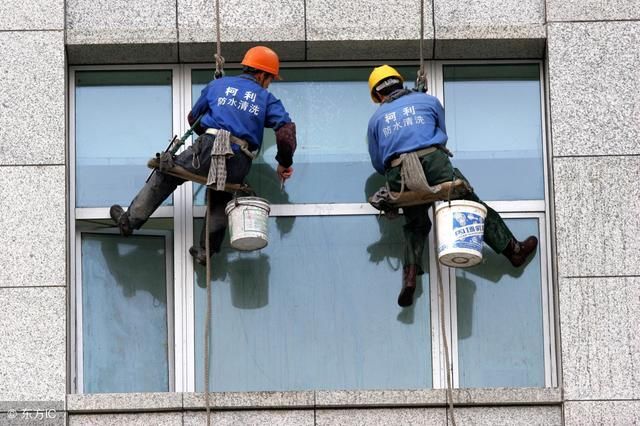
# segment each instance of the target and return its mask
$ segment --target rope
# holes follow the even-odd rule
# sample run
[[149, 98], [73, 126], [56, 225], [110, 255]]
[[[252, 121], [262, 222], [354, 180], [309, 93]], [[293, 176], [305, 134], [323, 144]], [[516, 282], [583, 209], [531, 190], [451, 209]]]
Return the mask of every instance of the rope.
[[209, 374], [210, 352], [210, 331], [212, 310], [211, 307], [211, 263], [210, 259], [209, 222], [209, 216], [211, 208], [211, 191], [207, 190], [206, 196], [207, 204], [205, 219], [205, 228], [206, 236], [205, 241], [206, 263], [206, 278], [207, 300], [207, 306], [205, 322], [204, 349], [204, 353], [205, 363], [204, 367], [205, 375], [204, 379], [205, 385], [205, 400], [207, 420], [207, 426], [210, 426], [210, 413], [211, 409], [210, 404], [210, 393]]
[[224, 66], [225, 60], [221, 53], [221, 39], [220, 32], [221, 34], [220, 25], [220, 11], [219, 0], [215, 0], [216, 16], [216, 54], [214, 55], [215, 59], [216, 65], [214, 76], [217, 79], [223, 76], [224, 72], [223, 68]]
[[420, 30], [419, 51], [420, 65], [419, 69], [417, 73], [416, 81], [415, 85], [417, 90], [422, 92], [426, 92], [428, 88], [427, 80], [425, 70], [423, 50], [424, 42], [424, 0], [421, 0], [420, 23]]
[[[445, 364], [447, 384], [446, 401], [448, 403], [450, 416], [452, 425], [456, 426], [454, 412], [454, 408], [452, 386], [452, 373], [449, 356], [450, 354], [446, 332], [444, 308], [444, 291], [442, 281], [442, 277], [441, 266], [438, 260], [436, 260], [438, 287], [439, 305], [440, 314], [441, 332], [445, 354]], [[436, 217], [435, 204], [432, 204], [434, 223], [434, 232], [437, 237], [437, 222]]]
[[[210, 398], [209, 367], [210, 359], [210, 339], [211, 317], [211, 263], [210, 259], [209, 218], [211, 207], [211, 193], [207, 188], [206, 192], [207, 204], [205, 219], [205, 228], [206, 236], [205, 240], [206, 262], [207, 311], [205, 321], [205, 336], [204, 352], [205, 364], [204, 369], [205, 373], [205, 401], [207, 421], [207, 426], [210, 426], [210, 411], [211, 413]], [[225, 60], [221, 53], [220, 7], [219, 0], [215, 0], [216, 18], [216, 43], [215, 66], [214, 79], [221, 78], [224, 74], [224, 66]]]

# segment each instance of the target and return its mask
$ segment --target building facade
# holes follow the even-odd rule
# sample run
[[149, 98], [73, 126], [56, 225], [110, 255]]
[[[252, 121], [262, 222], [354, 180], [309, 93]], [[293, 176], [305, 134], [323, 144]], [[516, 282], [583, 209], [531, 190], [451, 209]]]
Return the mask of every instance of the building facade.
[[[187, 252], [204, 222], [203, 188], [183, 184], [138, 234], [124, 241], [109, 224], [108, 207], [115, 202], [126, 205], [149, 173], [145, 161], [188, 128], [185, 117], [204, 85], [211, 79], [215, 46], [215, 2], [187, 1], [8, 0], [0, 8], [1, 98], [0, 107], [0, 193], [2, 222], [0, 260], [0, 423], [51, 421], [73, 424], [201, 424], [205, 422], [204, 374], [209, 373], [213, 424], [331, 425], [336, 424], [448, 424], [453, 416], [458, 424], [639, 424], [640, 416], [640, 339], [635, 331], [640, 318], [640, 184], [640, 3], [634, 0], [490, 0], [483, 2], [396, 0], [386, 4], [369, 1], [220, 1], [222, 51], [229, 75], [235, 73], [246, 48], [265, 43], [280, 53], [284, 80], [271, 86], [297, 122], [299, 145], [294, 161], [295, 175], [282, 191], [274, 175], [274, 136], [266, 131], [262, 155], [254, 164], [250, 183], [272, 206], [268, 249], [241, 255], [225, 247], [214, 263], [210, 369], [204, 368], [203, 343], [206, 297], [204, 270], [193, 264]], [[472, 270], [443, 271], [444, 291], [440, 299], [432, 234], [414, 307], [401, 310], [394, 301], [401, 281], [402, 224], [378, 217], [365, 198], [382, 183], [369, 164], [365, 140], [367, 119], [375, 109], [367, 92], [366, 78], [372, 67], [386, 62], [397, 67], [410, 85], [419, 65], [421, 20], [424, 24], [424, 57], [430, 92], [444, 102], [453, 160], [471, 180], [479, 194], [503, 216], [518, 238], [537, 234], [541, 248], [524, 270], [514, 270], [486, 247], [484, 264]], [[446, 397], [445, 359], [449, 355], [453, 368], [453, 411]], [[409, 113], [398, 125], [417, 125]]]

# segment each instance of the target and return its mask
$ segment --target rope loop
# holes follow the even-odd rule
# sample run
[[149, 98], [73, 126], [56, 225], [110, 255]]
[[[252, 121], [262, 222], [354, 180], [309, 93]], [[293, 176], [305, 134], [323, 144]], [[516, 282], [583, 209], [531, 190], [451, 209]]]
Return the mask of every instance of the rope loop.
[[218, 79], [224, 76], [224, 68], [225, 60], [223, 56], [217, 53], [214, 56], [216, 65], [215, 66], [215, 70], [214, 75], [215, 79]]

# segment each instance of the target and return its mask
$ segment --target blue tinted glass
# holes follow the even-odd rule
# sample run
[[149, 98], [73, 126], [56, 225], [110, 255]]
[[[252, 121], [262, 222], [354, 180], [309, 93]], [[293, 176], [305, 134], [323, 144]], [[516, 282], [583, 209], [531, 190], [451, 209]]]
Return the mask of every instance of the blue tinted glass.
[[[401, 309], [396, 302], [401, 285], [402, 223], [372, 216], [326, 216], [322, 217], [281, 217], [269, 219], [269, 245], [259, 252], [243, 253], [230, 250], [227, 241], [222, 252], [212, 258], [212, 334], [210, 382], [214, 391], [274, 391], [324, 389], [401, 389], [430, 388], [432, 384], [428, 273], [419, 278], [414, 307]], [[197, 265], [195, 290], [196, 390], [204, 390], [203, 363], [203, 331], [206, 308], [205, 270]], [[194, 227], [198, 234], [202, 221], [198, 221]]]
[[84, 389], [85, 393], [122, 392], [153, 392], [169, 390], [167, 315], [167, 289], [165, 241], [163, 237], [141, 236], [122, 237], [114, 235], [82, 233], [82, 286]]
[[[313, 69], [286, 69], [281, 71], [285, 81], [273, 82], [268, 89], [282, 101], [297, 127], [298, 146], [294, 158], [294, 175], [286, 184], [284, 191], [280, 191], [280, 184], [275, 173], [276, 144], [274, 131], [266, 128], [261, 154], [253, 163], [248, 182], [258, 194], [273, 203], [284, 204], [289, 203], [366, 202], [363, 190], [364, 183], [374, 171], [369, 158], [366, 136], [368, 121], [377, 107], [370, 99], [367, 80], [371, 68], [319, 68]], [[193, 72], [192, 103], [196, 101], [202, 89], [211, 77], [211, 72], [199, 70]], [[196, 189], [195, 204], [204, 205], [203, 189]], [[410, 81], [416, 70], [402, 67], [398, 69]], [[385, 181], [380, 175], [378, 188]]]
[[452, 161], [470, 181], [479, 196], [486, 200], [543, 199], [542, 125], [539, 72], [537, 64], [516, 65], [444, 66], [444, 97], [447, 132], [449, 136], [448, 146], [455, 155]]
[[144, 183], [150, 171], [145, 164], [157, 152], [164, 150], [172, 136], [172, 71], [85, 71], [76, 73], [76, 89], [75, 93], [76, 111], [76, 207], [105, 207], [117, 203], [127, 206]]
[[[495, 253], [485, 245], [482, 264], [472, 268], [456, 270], [459, 378], [461, 387], [544, 387], [543, 322], [541, 283], [541, 268], [539, 251], [525, 267], [513, 268], [504, 256]], [[537, 219], [507, 219], [506, 223], [519, 240], [531, 235], [539, 236]]]

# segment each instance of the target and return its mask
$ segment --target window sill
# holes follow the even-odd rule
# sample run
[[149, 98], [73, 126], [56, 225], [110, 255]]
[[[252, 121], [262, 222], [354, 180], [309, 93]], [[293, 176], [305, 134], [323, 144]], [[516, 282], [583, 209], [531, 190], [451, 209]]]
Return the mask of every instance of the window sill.
[[[264, 392], [216, 392], [210, 394], [210, 406], [215, 409], [227, 410], [258, 409], [286, 409], [392, 407], [446, 407], [446, 389], [430, 389], [425, 390], [318, 391]], [[75, 394], [67, 395], [67, 409], [68, 413], [127, 412], [145, 412], [199, 410], [205, 408], [205, 393], [116, 393], [114, 394]], [[489, 389], [474, 388], [453, 390], [454, 404], [462, 406], [548, 405], [556, 405], [562, 403], [562, 394], [560, 388], [493, 388]]]

